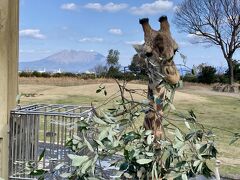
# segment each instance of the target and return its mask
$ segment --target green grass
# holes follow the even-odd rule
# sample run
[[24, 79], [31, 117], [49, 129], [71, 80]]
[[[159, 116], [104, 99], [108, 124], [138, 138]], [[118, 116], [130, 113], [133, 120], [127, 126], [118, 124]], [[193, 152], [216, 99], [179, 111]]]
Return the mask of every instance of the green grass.
[[21, 104], [25, 104], [23, 105], [30, 104], [38, 103], [49, 104], [62, 104], [83, 105], [90, 105], [91, 103], [91, 102], [95, 104], [100, 104], [101, 101], [105, 99], [93, 96], [74, 95], [69, 95], [69, 96], [59, 99], [36, 100], [33, 99], [29, 100], [22, 101]]
[[60, 104], [67, 104], [80, 105], [78, 104], [82, 105], [85, 104], [90, 105], [91, 102], [95, 104], [99, 104], [103, 99], [104, 101], [104, 98], [94, 97], [89, 96], [75, 95], [71, 95], [67, 97], [67, 98], [55, 100], [53, 103]]
[[[239, 132], [240, 126], [240, 99], [235, 98], [231, 97], [217, 96], [211, 96], [201, 95], [204, 97], [210, 102], [201, 102], [193, 104], [188, 104], [183, 102], [179, 102], [175, 104], [176, 109], [181, 112], [188, 113], [186, 112], [192, 109], [195, 113], [199, 122], [203, 124], [207, 127], [213, 130], [216, 135], [216, 145], [219, 152], [218, 156], [223, 157], [228, 159], [228, 163], [231, 164], [231, 159], [238, 159], [240, 162], [240, 140], [230, 146], [229, 144], [232, 138], [232, 134], [229, 132]], [[222, 165], [220, 169], [222, 174], [240, 174], [240, 165], [236, 165], [231, 165]], [[211, 128], [215, 126], [217, 128]]]

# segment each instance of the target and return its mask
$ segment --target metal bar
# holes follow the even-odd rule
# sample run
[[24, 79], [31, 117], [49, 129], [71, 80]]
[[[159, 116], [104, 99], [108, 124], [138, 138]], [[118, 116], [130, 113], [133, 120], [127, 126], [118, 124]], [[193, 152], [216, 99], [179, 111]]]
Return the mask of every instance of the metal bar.
[[50, 112], [64, 108], [66, 105], [62, 105], [62, 106], [52, 109], [48, 111], [46, 111], [46, 113]]
[[37, 178], [31, 178], [23, 177], [19, 178], [19, 177], [10, 176], [9, 179], [16, 179], [21, 180], [19, 179], [24, 180], [37, 180]]
[[82, 108], [82, 106], [78, 106], [74, 108], [66, 111], [64, 112], [67, 113], [73, 111], [74, 114], [75, 110]]
[[61, 115], [67, 117], [71, 117], [69, 116], [76, 117], [80, 117], [88, 112], [92, 111], [90, 110], [86, 111], [85, 111], [81, 113], [68, 113], [62, 112], [58, 113], [56, 112], [52, 112], [46, 113], [42, 111], [41, 112], [35, 111], [37, 112], [21, 112], [15, 114], [23, 115], [27, 115], [27, 114], [31, 115], [38, 114], [42, 114], [52, 116]]
[[[70, 152], [65, 146], [67, 138], [72, 138], [73, 134], [77, 130], [74, 124], [77, 121], [82, 117], [86, 115], [93, 110], [91, 106], [66, 105], [50, 104], [52, 105], [42, 104], [35, 104], [15, 109], [11, 111], [10, 128], [9, 137], [10, 135], [10, 140], [9, 144], [10, 148], [9, 158], [10, 179], [33, 179], [28, 175], [24, 173], [24, 164], [29, 160], [37, 162], [39, 153], [40, 154], [44, 148], [46, 150], [45, 155], [43, 159], [40, 163], [39, 167], [44, 169], [53, 168], [55, 163], [62, 162], [68, 162], [68, 159], [66, 159], [66, 154]], [[55, 160], [51, 160], [54, 158]]]
[[64, 120], [64, 116], [62, 116], [62, 121], [61, 134], [61, 160], [63, 157], [63, 149], [64, 143], [63, 145], [64, 141], [63, 143], [64, 129], [64, 122], [65, 124]]
[[[44, 149], [46, 149], [46, 138], [47, 124], [47, 119], [45, 118], [47, 118], [45, 114], [44, 117], [44, 123], [43, 121], [44, 129], [44, 133], [43, 131], [44, 139]], [[46, 161], [44, 156], [43, 167], [44, 169], [45, 167], [45, 161]]]

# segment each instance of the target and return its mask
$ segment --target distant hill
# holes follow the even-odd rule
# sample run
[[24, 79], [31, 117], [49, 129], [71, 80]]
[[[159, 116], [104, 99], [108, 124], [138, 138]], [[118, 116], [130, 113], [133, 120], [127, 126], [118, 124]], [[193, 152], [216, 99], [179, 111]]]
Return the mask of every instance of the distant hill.
[[64, 50], [59, 52], [40, 60], [33, 61], [29, 62], [20, 62], [19, 68], [21, 71], [28, 70], [34, 71], [35, 70], [37, 71], [45, 69], [48, 72], [56, 71], [60, 69], [63, 72], [83, 72], [88, 71], [92, 69], [97, 65], [102, 64], [100, 65], [105, 64], [105, 57], [101, 54], [97, 52], [93, 52], [70, 50]]

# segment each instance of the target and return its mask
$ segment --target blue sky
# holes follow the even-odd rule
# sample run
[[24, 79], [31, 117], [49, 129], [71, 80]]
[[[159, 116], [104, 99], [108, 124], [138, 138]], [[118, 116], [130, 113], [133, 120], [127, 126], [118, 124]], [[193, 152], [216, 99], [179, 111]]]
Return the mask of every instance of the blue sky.
[[[106, 0], [97, 1], [87, 0], [20, 0], [20, 61], [29, 61], [38, 60], [65, 49], [69, 49], [91, 51], [96, 51], [106, 56], [109, 49], [116, 49], [120, 51], [120, 63], [123, 65], [130, 65], [131, 59], [135, 52], [131, 45], [132, 43], [143, 42], [143, 32], [141, 27], [138, 22], [139, 18], [149, 17], [152, 28], [159, 29], [158, 18], [162, 15], [167, 15], [171, 26], [172, 35], [179, 44], [181, 53], [187, 56], [187, 65], [190, 66], [205, 63], [216, 66], [226, 66], [225, 61], [219, 49], [215, 47], [205, 46], [198, 44], [191, 44], [193, 37], [184, 33], [179, 33], [177, 28], [173, 23], [174, 9], [181, 0], [117, 0], [108, 1]], [[180, 56], [177, 54], [175, 60], [177, 64], [182, 62]]]

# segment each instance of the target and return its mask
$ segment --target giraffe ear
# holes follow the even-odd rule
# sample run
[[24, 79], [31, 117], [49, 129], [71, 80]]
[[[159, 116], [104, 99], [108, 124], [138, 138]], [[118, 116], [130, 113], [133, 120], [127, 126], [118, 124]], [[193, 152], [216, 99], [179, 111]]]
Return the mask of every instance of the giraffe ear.
[[137, 44], [133, 44], [133, 47], [139, 55], [141, 53], [143, 52], [143, 45]]

